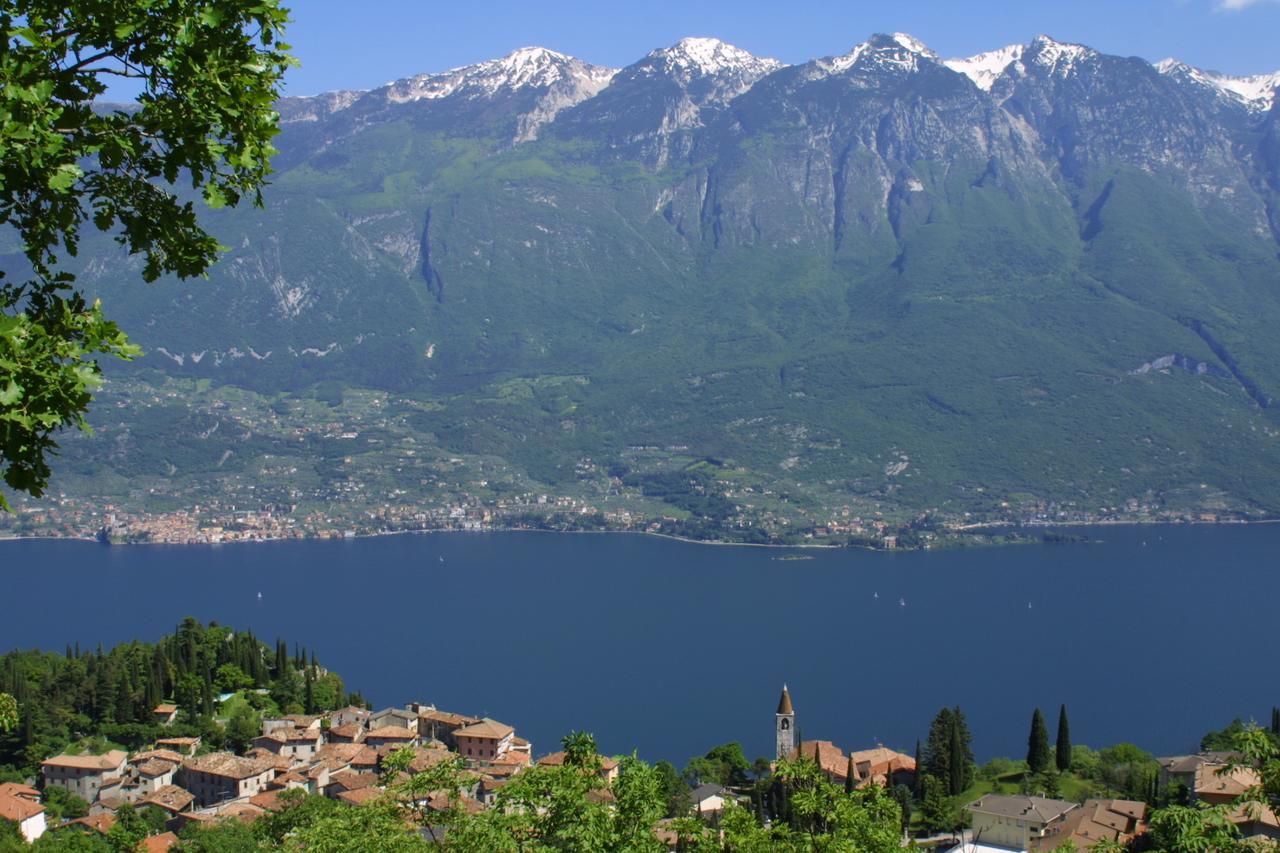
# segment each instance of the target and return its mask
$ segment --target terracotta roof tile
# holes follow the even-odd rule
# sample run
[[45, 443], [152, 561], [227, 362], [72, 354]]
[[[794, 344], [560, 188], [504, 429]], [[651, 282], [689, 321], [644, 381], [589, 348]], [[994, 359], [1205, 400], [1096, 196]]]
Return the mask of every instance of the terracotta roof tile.
[[172, 832], [166, 832], [156, 835], [147, 837], [142, 841], [144, 853], [163, 853], [168, 850], [179, 842], [178, 836]]
[[104, 835], [108, 833], [111, 828], [116, 822], [116, 816], [104, 813], [80, 818], [70, 821], [68, 825], [80, 825]]
[[172, 812], [177, 813], [182, 811], [189, 807], [194, 800], [194, 795], [182, 787], [174, 785], [167, 785], [158, 789], [143, 799], [142, 803], [151, 804]]
[[510, 735], [514, 734], [514, 727], [489, 719], [485, 719], [477, 723], [469, 725], [459, 729], [454, 733], [454, 737], [464, 737], [499, 740]]
[[417, 733], [409, 729], [398, 726], [384, 726], [368, 731], [364, 736], [366, 741], [371, 740], [412, 740], [417, 738]]
[[363, 805], [378, 799], [383, 796], [384, 792], [380, 789], [375, 787], [367, 787], [358, 789], [342, 791], [337, 796], [337, 798], [353, 805]]
[[117, 768], [127, 759], [127, 754], [120, 750], [112, 750], [101, 755], [60, 755], [52, 757], [42, 762], [43, 766], [54, 766], [96, 770], [112, 770]]
[[270, 762], [265, 759], [256, 759], [236, 756], [227, 752], [219, 752], [186, 759], [183, 765], [190, 770], [236, 779], [243, 779], [272, 770], [275, 762]]
[[45, 811], [44, 807], [25, 796], [21, 796], [5, 791], [0, 791], [0, 818], [20, 824], [22, 822]]

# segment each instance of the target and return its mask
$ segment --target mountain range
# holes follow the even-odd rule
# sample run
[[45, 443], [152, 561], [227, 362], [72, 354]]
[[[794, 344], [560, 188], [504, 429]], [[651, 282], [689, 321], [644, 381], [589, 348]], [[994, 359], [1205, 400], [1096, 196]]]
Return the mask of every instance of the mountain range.
[[[445, 452], [500, 459], [549, 488], [576, 480], [584, 460], [631, 472], [678, 472], [707, 459], [738, 477], [826, 508], [870, 501], [883, 510], [989, 517], [1005, 508], [1174, 507], [1255, 517], [1280, 511], [1280, 112], [1280, 73], [1236, 78], [1176, 62], [1115, 56], [1045, 37], [965, 59], [944, 59], [907, 34], [875, 35], [844, 54], [790, 66], [709, 38], [689, 38], [614, 70], [540, 48], [376, 88], [283, 99], [276, 171], [264, 211], [212, 211], [205, 221], [229, 250], [206, 283], [140, 283], [135, 262], [102, 242], [81, 251], [80, 279], [150, 354], [120, 375], [191, 378], [266, 395], [306, 396], [322, 383], [382, 391], [416, 403], [413, 426]], [[108, 466], [131, 465], [127, 441]]]

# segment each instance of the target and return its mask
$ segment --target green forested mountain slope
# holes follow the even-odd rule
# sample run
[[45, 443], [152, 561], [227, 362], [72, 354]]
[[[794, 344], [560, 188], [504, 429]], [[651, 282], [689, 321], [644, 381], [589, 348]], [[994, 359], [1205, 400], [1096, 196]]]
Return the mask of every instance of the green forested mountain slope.
[[[823, 508], [864, 501], [907, 515], [927, 509], [954, 516], [1051, 501], [1087, 512], [1128, 502], [1270, 514], [1280, 510], [1280, 440], [1274, 401], [1280, 393], [1280, 106], [1232, 97], [1187, 73], [1038, 38], [984, 82], [904, 36], [876, 36], [847, 54], [787, 68], [705, 40], [688, 40], [615, 74], [547, 51], [525, 50], [483, 66], [399, 82], [381, 90], [284, 101], [280, 165], [264, 211], [215, 213], [210, 222], [230, 251], [206, 283], [145, 286], [118, 254], [83, 252], [83, 276], [151, 354], [120, 377], [178, 376], [247, 389], [268, 399], [314, 396], [317, 382], [380, 390], [413, 404], [406, 426], [441, 452], [499, 459], [550, 490], [578, 480], [583, 459], [644, 475], [709, 457], [739, 476]], [[126, 451], [107, 464], [89, 440], [68, 449], [79, 488], [115, 471], [182, 477]], [[173, 436], [160, 458], [182, 457], [198, 439]], [[640, 459], [634, 447], [676, 449]]]

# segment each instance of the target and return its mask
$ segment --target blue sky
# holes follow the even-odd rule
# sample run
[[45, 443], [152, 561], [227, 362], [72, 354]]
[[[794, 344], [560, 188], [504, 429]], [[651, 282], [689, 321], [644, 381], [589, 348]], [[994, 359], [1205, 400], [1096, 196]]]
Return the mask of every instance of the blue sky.
[[1153, 61], [1173, 56], [1198, 66], [1238, 75], [1280, 70], [1280, 0], [1058, 0], [880, 0], [873, 2], [826, 0], [682, 0], [633, 0], [627, 3], [569, 0], [453, 0], [435, 3], [410, 0], [292, 0], [293, 18], [288, 37], [303, 65], [289, 74], [289, 94], [309, 94], [339, 88], [370, 88], [398, 78], [493, 58], [525, 45], [541, 45], [603, 65], [623, 66], [684, 36], [715, 36], [756, 53], [791, 62], [842, 53], [874, 32], [909, 31], [945, 57], [970, 55], [1046, 33], [1061, 40], [1084, 43], [1108, 53], [1141, 56]]

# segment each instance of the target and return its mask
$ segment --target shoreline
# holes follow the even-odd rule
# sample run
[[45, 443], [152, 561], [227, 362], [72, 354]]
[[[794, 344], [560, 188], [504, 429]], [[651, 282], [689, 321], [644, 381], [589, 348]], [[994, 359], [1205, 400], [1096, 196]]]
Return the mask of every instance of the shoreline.
[[[317, 541], [343, 542], [389, 536], [444, 534], [469, 534], [524, 533], [646, 536], [694, 545], [724, 547], [762, 548], [769, 549], [856, 550], [885, 553], [942, 550], [946, 547], [897, 548], [889, 549], [863, 545], [846, 545], [815, 543], [755, 543], [696, 539], [648, 530], [559, 530], [543, 528], [494, 527], [481, 530], [463, 530], [448, 528], [382, 531], [335, 537], [272, 537], [214, 542], [111, 542], [109, 546], [205, 547], [247, 545], [296, 541], [300, 542]], [[1239, 526], [1269, 524], [1280, 524], [1280, 518], [1205, 521], [1188, 519], [1179, 521], [1110, 519], [1085, 522], [1062, 522], [1054, 521], [1032, 522], [982, 522], [945, 529], [948, 534], [961, 534], [1003, 529], [1013, 530], [1024, 529], [1079, 528], [1130, 526], [1172, 527], [1197, 525], [1212, 526]], [[0, 543], [12, 541], [64, 541], [100, 544], [97, 537], [41, 534], [31, 535], [0, 534]]]

